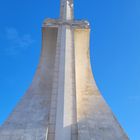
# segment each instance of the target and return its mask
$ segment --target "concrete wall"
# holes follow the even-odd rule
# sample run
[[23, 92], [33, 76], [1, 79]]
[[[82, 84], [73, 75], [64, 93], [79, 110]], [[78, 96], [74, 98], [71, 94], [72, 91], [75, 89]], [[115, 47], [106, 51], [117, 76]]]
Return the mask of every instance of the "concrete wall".
[[99, 92], [98, 90], [92, 74], [90, 63], [89, 50], [89, 40], [90, 30], [88, 29], [76, 29], [75, 32], [74, 36], [75, 48], [75, 57], [76, 77], [76, 85], [77, 105], [77, 114], [78, 134], [78, 140], [128, 140], [128, 139], [123, 130], [115, 118], [110, 109]]
[[40, 62], [35, 75], [32, 83], [26, 94], [23, 97], [9, 117], [3, 125], [0, 130], [0, 140], [38, 140], [45, 139], [48, 125], [49, 112], [50, 106], [50, 101], [52, 90], [53, 75], [55, 58], [56, 50], [57, 38], [58, 28], [51, 28], [53, 27], [48, 28], [44, 27], [42, 30], [43, 37], [42, 40], [42, 49]]
[[35, 75], [32, 83], [30, 87], [27, 92], [11, 114], [7, 120], [0, 129], [0, 140], [129, 140], [120, 126], [110, 109], [99, 92], [97, 87], [91, 70], [89, 52], [89, 43], [90, 29], [80, 28], [80, 25], [76, 28], [66, 25], [61, 25], [57, 28], [58, 27], [43, 27], [42, 31], [43, 35], [42, 40], [42, 45], [41, 58]]

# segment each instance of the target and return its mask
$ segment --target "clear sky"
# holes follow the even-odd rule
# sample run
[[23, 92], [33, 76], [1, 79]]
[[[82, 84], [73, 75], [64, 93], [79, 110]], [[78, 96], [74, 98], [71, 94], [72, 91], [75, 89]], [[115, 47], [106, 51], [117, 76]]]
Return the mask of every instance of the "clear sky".
[[[140, 140], [140, 0], [75, 0], [75, 18], [89, 20], [91, 24], [91, 37], [90, 46], [91, 62], [97, 84], [101, 92], [117, 117], [123, 128], [124, 128], [131, 140]], [[59, 15], [59, 0], [0, 0], [0, 124], [2, 124], [12, 110], [30, 85], [36, 69], [39, 59], [41, 47], [41, 29], [42, 23], [45, 18], [57, 18]]]

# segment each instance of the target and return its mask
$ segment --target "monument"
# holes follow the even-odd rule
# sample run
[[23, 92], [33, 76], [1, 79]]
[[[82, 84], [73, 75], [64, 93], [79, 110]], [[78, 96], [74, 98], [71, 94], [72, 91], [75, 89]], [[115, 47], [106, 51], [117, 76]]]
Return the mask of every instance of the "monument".
[[42, 29], [42, 49], [40, 61], [35, 75], [33, 81], [26, 94], [22, 98], [6, 121], [5, 122], [0, 129], [0, 140], [128, 140], [128, 138], [119, 124], [108, 106], [99, 92], [93, 77], [90, 64], [89, 53], [89, 46], [90, 26], [88, 22], [83, 20], [82, 21], [74, 20], [73, 6], [73, 0], [61, 0], [60, 19], [48, 19], [44, 21]]

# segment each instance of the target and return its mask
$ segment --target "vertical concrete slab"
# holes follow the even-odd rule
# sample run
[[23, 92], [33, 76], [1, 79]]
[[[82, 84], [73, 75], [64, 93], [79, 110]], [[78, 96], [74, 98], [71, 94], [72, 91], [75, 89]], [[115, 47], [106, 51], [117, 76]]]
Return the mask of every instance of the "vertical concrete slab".
[[63, 26], [60, 30], [61, 30], [60, 34], [59, 34], [61, 37], [60, 41], [60, 45], [59, 43], [61, 50], [60, 60], [59, 67], [60, 65], [59, 74], [59, 79], [58, 83], [59, 83], [58, 89], [57, 108], [56, 124], [55, 135], [55, 140], [72, 140], [72, 135], [76, 134], [72, 128], [76, 116], [75, 109], [76, 111], [75, 104], [76, 106], [75, 101], [76, 95], [74, 83], [75, 82], [75, 78], [73, 73], [75, 69], [74, 61], [74, 49], [73, 34], [73, 30], [71, 27], [67, 26]]
[[119, 124], [108, 106], [99, 92], [93, 77], [90, 64], [89, 51], [89, 40], [90, 30], [88, 29], [75, 29], [74, 37], [75, 49], [75, 57], [76, 77], [76, 85], [77, 105], [77, 114], [78, 134], [78, 140], [128, 140], [128, 138]]
[[37, 71], [35, 75], [32, 83], [27, 92], [23, 97], [9, 117], [0, 129], [0, 140], [36, 140], [45, 140], [48, 126], [48, 120], [50, 109], [50, 104], [52, 91], [52, 87], [54, 71], [54, 65], [56, 53], [56, 46], [57, 40], [58, 28], [54, 27], [48, 27], [42, 29], [42, 34], [43, 38], [42, 39], [42, 49], [40, 61]]

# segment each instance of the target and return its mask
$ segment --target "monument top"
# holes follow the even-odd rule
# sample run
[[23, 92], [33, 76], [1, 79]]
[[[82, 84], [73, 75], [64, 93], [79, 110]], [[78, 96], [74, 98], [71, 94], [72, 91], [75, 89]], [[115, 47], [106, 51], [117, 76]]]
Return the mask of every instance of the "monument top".
[[88, 28], [89, 30], [90, 26], [90, 25], [88, 21], [86, 20], [74, 20], [74, 7], [73, 0], [60, 0], [60, 18], [58, 19], [51, 19], [49, 18], [45, 19], [44, 23], [43, 21], [43, 27], [57, 27], [61, 25], [65, 25], [70, 26], [74, 28]]
[[74, 18], [74, 7], [73, 0], [61, 0], [60, 7], [60, 16], [61, 20], [73, 20]]

